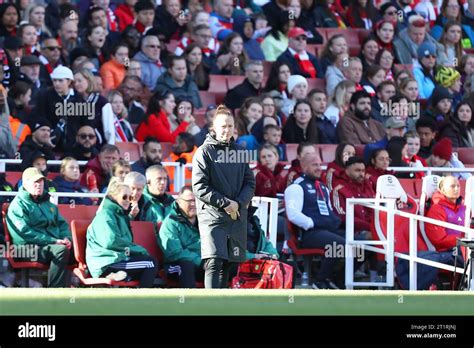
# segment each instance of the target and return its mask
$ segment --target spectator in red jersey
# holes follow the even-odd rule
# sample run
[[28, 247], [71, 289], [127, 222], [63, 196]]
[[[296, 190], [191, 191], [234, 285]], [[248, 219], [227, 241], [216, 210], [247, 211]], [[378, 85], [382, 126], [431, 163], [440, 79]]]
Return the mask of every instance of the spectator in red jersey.
[[354, 145], [349, 143], [339, 143], [336, 148], [335, 156], [335, 160], [328, 164], [325, 177], [323, 180], [331, 192], [335, 186], [337, 186], [343, 175], [345, 168], [344, 169], [345, 164], [349, 158], [356, 156], [356, 150]]
[[377, 22], [374, 28], [374, 35], [377, 42], [379, 46], [379, 49], [384, 49], [389, 50], [393, 55], [393, 48], [392, 43], [395, 35], [395, 31], [396, 25], [394, 22], [386, 20], [382, 20]]
[[119, 23], [119, 28], [120, 32], [123, 32], [127, 26], [132, 25], [134, 23], [136, 15], [134, 9], [134, 7], [137, 2], [137, 0], [125, 0], [125, 2], [116, 7], [115, 14], [115, 15], [118, 19]]
[[308, 154], [316, 154], [316, 149], [313, 144], [303, 142], [298, 145], [297, 150], [297, 158], [292, 160], [291, 165], [288, 171], [288, 174], [286, 178], [286, 182], [287, 186], [291, 184], [295, 179], [301, 176], [302, 170], [300, 162], [302, 158]]
[[[465, 207], [461, 194], [459, 180], [452, 176], [446, 176], [440, 180], [438, 187], [438, 191], [433, 195], [432, 200], [433, 204], [429, 209], [425, 216], [436, 220], [450, 223], [464, 227], [465, 211]], [[447, 251], [455, 247], [457, 243], [457, 238], [462, 237], [460, 232], [440, 226], [425, 223], [425, 231], [428, 238], [437, 251]]]
[[136, 14], [136, 19], [134, 25], [141, 34], [145, 34], [153, 25], [155, 14], [155, 8], [153, 4], [150, 0], [140, 0], [134, 5], [134, 9]]
[[101, 192], [105, 188], [106, 188], [112, 175], [112, 168], [115, 162], [119, 161], [120, 152], [118, 148], [114, 145], [107, 144], [102, 147], [98, 156], [88, 162], [81, 178], [81, 185], [88, 188], [90, 192]]
[[185, 132], [190, 124], [194, 123], [194, 117], [190, 115], [186, 118], [173, 130], [169, 120], [173, 120], [173, 112], [176, 106], [175, 99], [172, 93], [165, 91], [155, 93], [151, 99], [148, 106], [147, 115], [144, 121], [140, 123], [136, 131], [136, 138], [138, 141], [142, 141], [149, 136], [155, 137], [161, 142], [169, 142], [174, 143], [178, 134], [182, 132]]
[[[334, 188], [332, 191], [332, 202], [337, 212], [343, 223], [345, 223], [346, 217], [346, 199], [351, 198], [375, 198], [375, 191], [370, 181], [365, 176], [365, 165], [363, 159], [356, 157], [351, 157], [346, 161], [344, 171], [340, 172], [341, 176], [341, 180]], [[366, 231], [370, 231], [370, 226], [373, 215], [373, 210], [369, 208], [359, 205], [355, 205], [354, 214], [355, 233], [357, 234]]]
[[284, 175], [284, 165], [278, 162], [279, 158], [278, 151], [272, 144], [265, 144], [260, 147], [257, 167], [254, 171], [256, 178], [256, 184], [255, 195], [267, 197], [276, 198], [277, 193], [283, 193], [286, 187], [286, 178]]
[[374, 190], [376, 189], [377, 180], [379, 176], [389, 174], [393, 175], [392, 171], [387, 170], [390, 164], [390, 158], [388, 152], [384, 149], [380, 148], [373, 151], [370, 157], [366, 170], [366, 176], [371, 183]]
[[[418, 168], [427, 166], [426, 160], [418, 155], [418, 151], [420, 150], [420, 136], [415, 131], [411, 131], [406, 133], [404, 137], [407, 143], [407, 157], [406, 159], [408, 164], [413, 167], [418, 167]], [[418, 179], [424, 177], [424, 172], [416, 172], [415, 177]]]

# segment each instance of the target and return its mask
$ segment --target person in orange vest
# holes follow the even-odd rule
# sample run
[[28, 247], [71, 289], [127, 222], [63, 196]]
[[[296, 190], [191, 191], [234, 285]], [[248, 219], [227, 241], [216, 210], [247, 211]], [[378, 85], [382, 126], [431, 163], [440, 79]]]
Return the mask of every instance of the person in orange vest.
[[[197, 148], [194, 144], [194, 137], [188, 133], [184, 132], [179, 134], [173, 147], [173, 151], [169, 155], [163, 162], [178, 162], [183, 165], [192, 163], [193, 156]], [[175, 192], [175, 185], [176, 180], [175, 175], [175, 167], [168, 166], [164, 168], [166, 168], [168, 175], [170, 179], [170, 191]], [[191, 185], [192, 171], [189, 169], [185, 169], [185, 180], [184, 185]]]

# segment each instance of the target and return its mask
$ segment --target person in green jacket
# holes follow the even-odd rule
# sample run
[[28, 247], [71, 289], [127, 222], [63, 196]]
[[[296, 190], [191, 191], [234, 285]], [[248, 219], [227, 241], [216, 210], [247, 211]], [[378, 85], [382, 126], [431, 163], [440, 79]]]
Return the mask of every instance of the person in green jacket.
[[153, 165], [147, 169], [145, 174], [147, 182], [143, 195], [144, 195], [145, 202], [143, 206], [141, 215], [143, 221], [149, 221], [154, 223], [161, 222], [168, 216], [171, 210], [171, 205], [174, 201], [174, 198], [166, 193], [168, 181], [168, 176], [166, 170], [160, 165]]
[[128, 185], [131, 190], [131, 198], [130, 219], [133, 221], [144, 221], [144, 212], [143, 208], [145, 203], [145, 198], [143, 194], [144, 189], [146, 184], [146, 179], [144, 175], [136, 171], [132, 171], [126, 175], [124, 179], [124, 183]]
[[106, 196], [101, 205], [87, 232], [86, 261], [90, 273], [94, 278], [105, 277], [116, 281], [129, 280], [139, 280], [139, 287], [146, 288], [152, 288], [158, 269], [157, 260], [150, 256], [144, 247], [134, 244], [129, 218], [131, 191], [128, 185], [116, 178], [112, 178], [108, 187]]
[[195, 197], [190, 186], [184, 186], [180, 191], [178, 199], [172, 205], [171, 212], [165, 219], [161, 227], [158, 238], [158, 242], [164, 254], [165, 260], [165, 269], [170, 277], [178, 275], [180, 286], [184, 288], [194, 288], [196, 285], [196, 279], [203, 280], [204, 276], [204, 271], [201, 256], [201, 245], [198, 227]]
[[279, 255], [276, 249], [272, 244], [266, 237], [262, 228], [259, 218], [255, 214], [257, 208], [253, 206], [249, 206], [248, 211], [247, 244], [246, 259], [248, 260], [252, 259], [269, 258], [278, 259]]
[[65, 287], [68, 272], [66, 266], [74, 262], [74, 258], [71, 240], [72, 236], [67, 222], [59, 213], [57, 207], [49, 201], [49, 194], [44, 189], [44, 182], [45, 178], [39, 169], [31, 167], [23, 171], [22, 178], [23, 185], [20, 189], [18, 194], [13, 200], [8, 209], [6, 219], [7, 226], [12, 238], [13, 244], [18, 245], [32, 245], [37, 246], [37, 257], [32, 256], [31, 260], [50, 265], [48, 275], [48, 287]]

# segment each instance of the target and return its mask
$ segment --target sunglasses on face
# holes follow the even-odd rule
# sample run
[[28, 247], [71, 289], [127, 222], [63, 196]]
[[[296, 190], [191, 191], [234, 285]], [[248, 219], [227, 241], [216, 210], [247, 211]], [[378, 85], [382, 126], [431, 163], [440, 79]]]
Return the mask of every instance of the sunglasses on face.
[[127, 201], [128, 201], [132, 198], [131, 197], [130, 195], [123, 195], [122, 198], [122, 200]]
[[96, 138], [95, 134], [79, 134], [78, 137], [79, 135], [80, 139], [84, 140], [88, 138], [92, 140], [92, 139]]

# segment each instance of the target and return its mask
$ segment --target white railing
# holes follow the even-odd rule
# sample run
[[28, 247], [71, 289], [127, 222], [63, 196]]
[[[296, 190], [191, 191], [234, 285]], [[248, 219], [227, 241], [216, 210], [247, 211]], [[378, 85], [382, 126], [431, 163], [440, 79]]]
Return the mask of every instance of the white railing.
[[[252, 205], [258, 207], [256, 213], [261, 223], [261, 226], [267, 238], [276, 248], [277, 236], [278, 212], [278, 199], [265, 197], [253, 197], [252, 201]], [[105, 198], [105, 193], [81, 193], [59, 192], [50, 192], [50, 200], [53, 204], [58, 205], [59, 199], [60, 197], [75, 198]], [[13, 197], [17, 195], [19, 191], [0, 191], [0, 197]], [[177, 196], [172, 195], [176, 200]]]
[[[345, 277], [347, 289], [352, 289], [356, 286], [384, 286], [393, 287], [394, 281], [394, 263], [395, 257], [401, 258], [409, 261], [409, 290], [417, 290], [417, 271], [416, 264], [419, 263], [442, 269], [459, 273], [464, 273], [463, 269], [457, 268], [444, 264], [417, 257], [417, 248], [418, 222], [420, 221], [462, 232], [469, 238], [474, 237], [474, 231], [468, 228], [414, 214], [401, 211], [395, 208], [395, 199], [364, 199], [348, 198], [346, 202], [346, 260]], [[368, 208], [373, 209], [375, 214], [380, 211], [387, 212], [387, 235], [385, 240], [379, 241], [362, 241], [354, 239], [354, 209], [355, 205], [361, 205]], [[354, 282], [354, 247], [358, 247], [378, 253], [384, 254], [387, 264], [387, 278], [385, 283], [373, 282]], [[394, 227], [395, 215], [401, 216], [409, 219], [409, 254], [400, 253], [394, 251]], [[381, 203], [385, 203], [389, 206], [382, 206]], [[383, 249], [374, 246], [383, 246]]]

